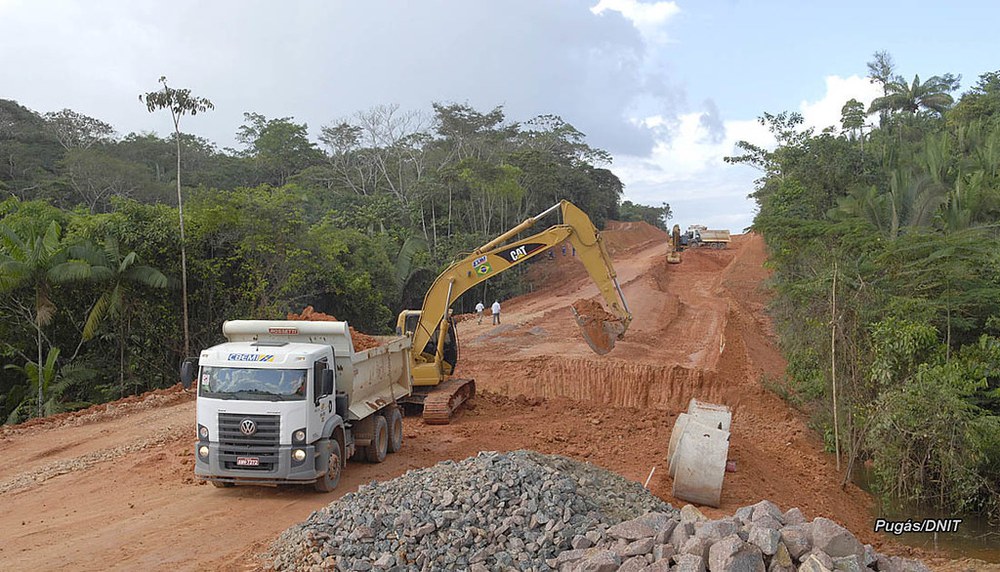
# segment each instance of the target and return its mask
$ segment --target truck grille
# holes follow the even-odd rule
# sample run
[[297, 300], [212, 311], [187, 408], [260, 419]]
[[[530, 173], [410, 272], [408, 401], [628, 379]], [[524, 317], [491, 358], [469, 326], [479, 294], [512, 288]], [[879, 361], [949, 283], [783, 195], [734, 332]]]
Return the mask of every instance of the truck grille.
[[[256, 415], [219, 413], [218, 426], [219, 424], [220, 462], [225, 469], [253, 471], [273, 471], [277, 465], [280, 437], [280, 417], [276, 415]], [[247, 435], [241, 431], [241, 424], [247, 420], [252, 421], [256, 426], [256, 431], [251, 435]], [[242, 465], [237, 463], [239, 458], [248, 459], [256, 459], [256, 465]]]

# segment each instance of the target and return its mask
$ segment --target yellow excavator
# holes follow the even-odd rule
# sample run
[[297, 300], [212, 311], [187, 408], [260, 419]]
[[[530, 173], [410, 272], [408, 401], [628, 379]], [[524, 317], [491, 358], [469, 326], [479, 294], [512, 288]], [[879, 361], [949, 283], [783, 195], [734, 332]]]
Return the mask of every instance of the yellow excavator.
[[681, 234], [679, 225], [675, 224], [672, 229], [671, 236], [670, 250], [668, 251], [666, 259], [669, 264], [679, 264], [681, 261], [681, 255], [680, 253], [683, 249], [681, 242]]
[[[473, 251], [470, 255], [454, 263], [438, 276], [427, 293], [421, 310], [405, 310], [399, 314], [396, 329], [398, 335], [410, 335], [413, 341], [411, 370], [414, 392], [402, 403], [423, 408], [423, 420], [429, 424], [448, 424], [457, 409], [475, 394], [474, 379], [452, 378], [459, 356], [459, 346], [451, 311], [451, 304], [470, 288], [567, 241], [576, 249], [576, 254], [597, 286], [610, 311], [595, 315], [581, 314], [574, 306], [573, 314], [591, 348], [598, 354], [608, 353], [614, 346], [615, 340], [623, 337], [632, 317], [624, 298], [608, 253], [599, 232], [585, 213], [568, 201], [564, 200], [536, 216], [530, 218]], [[562, 222], [530, 236], [514, 240], [516, 236], [532, 227], [542, 218], [556, 211], [561, 211]]]

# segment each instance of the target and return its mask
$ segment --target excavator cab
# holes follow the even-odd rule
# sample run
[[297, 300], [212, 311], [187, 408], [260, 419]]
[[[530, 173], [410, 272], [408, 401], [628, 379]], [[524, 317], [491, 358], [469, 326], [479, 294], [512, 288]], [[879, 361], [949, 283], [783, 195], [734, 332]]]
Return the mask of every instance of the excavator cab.
[[[452, 374], [459, 358], [459, 344], [456, 325], [450, 309], [444, 341], [442, 348], [442, 367], [446, 375]], [[398, 321], [396, 331], [396, 335], [404, 335], [412, 337], [420, 322], [421, 312], [412, 310], [402, 312]], [[433, 361], [436, 351], [437, 341], [440, 334], [440, 324], [434, 330], [421, 352], [428, 361]]]

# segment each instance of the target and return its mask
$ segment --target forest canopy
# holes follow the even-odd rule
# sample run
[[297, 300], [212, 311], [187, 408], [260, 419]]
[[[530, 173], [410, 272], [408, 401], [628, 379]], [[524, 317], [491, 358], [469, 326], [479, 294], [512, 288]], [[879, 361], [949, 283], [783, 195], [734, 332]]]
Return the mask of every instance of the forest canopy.
[[888, 53], [878, 52], [868, 66], [870, 80], [883, 90], [868, 108], [854, 99], [844, 103], [841, 129], [807, 130], [799, 113], [766, 113], [759, 119], [774, 135], [779, 145], [768, 150], [743, 141], [728, 162], [755, 166], [762, 174], [752, 195], [760, 209], [751, 228], [766, 238], [775, 297], [771, 307], [788, 365], [786, 378], [764, 381], [812, 413], [816, 429], [825, 436], [830, 451], [846, 452], [845, 482], [856, 465], [868, 461], [881, 492], [949, 509], [1000, 513], [1000, 144], [1000, 72], [984, 73], [969, 91], [959, 94], [959, 78], [949, 74], [902, 77]]
[[[141, 96], [151, 113], [171, 113], [177, 131], [162, 137], [154, 133], [118, 134], [110, 124], [69, 109], [41, 114], [9, 100], [0, 101], [0, 345], [0, 421], [16, 422], [173, 384], [188, 341], [181, 315], [188, 309], [191, 351], [219, 342], [224, 319], [281, 318], [310, 304], [370, 333], [387, 333], [401, 308], [419, 308], [430, 282], [450, 261], [563, 199], [576, 203], [599, 225], [623, 215], [664, 225], [670, 207], [621, 206], [623, 184], [608, 167], [610, 155], [587, 144], [585, 135], [556, 115], [543, 115], [521, 123], [509, 121], [501, 106], [483, 112], [464, 104], [436, 103], [427, 114], [382, 104], [321, 126], [317, 140], [310, 138], [307, 124], [247, 112], [235, 135], [240, 149], [222, 149], [197, 135], [197, 113], [211, 113], [211, 101], [171, 86], [162, 77], [160, 90]], [[521, 293], [523, 272], [515, 270], [485, 284], [491, 300]], [[476, 302], [460, 298], [456, 309], [464, 312]]]

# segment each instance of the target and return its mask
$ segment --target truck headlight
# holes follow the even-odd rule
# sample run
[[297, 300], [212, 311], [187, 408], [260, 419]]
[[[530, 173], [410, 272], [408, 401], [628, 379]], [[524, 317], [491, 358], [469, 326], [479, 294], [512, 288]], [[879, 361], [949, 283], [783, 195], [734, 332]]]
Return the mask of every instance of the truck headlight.
[[306, 438], [306, 434], [305, 431], [300, 429], [300, 430], [295, 431], [293, 435], [293, 439], [298, 442], [304, 442]]
[[207, 445], [203, 445], [199, 447], [198, 452], [199, 456], [204, 459], [207, 459], [209, 455], [209, 448]]
[[300, 462], [304, 461], [306, 457], [306, 452], [301, 449], [295, 449], [292, 453], [292, 457], [295, 461]]
[[208, 440], [209, 434], [209, 432], [206, 426], [200, 425], [199, 424], [198, 430], [198, 434], [200, 438], [204, 440]]

